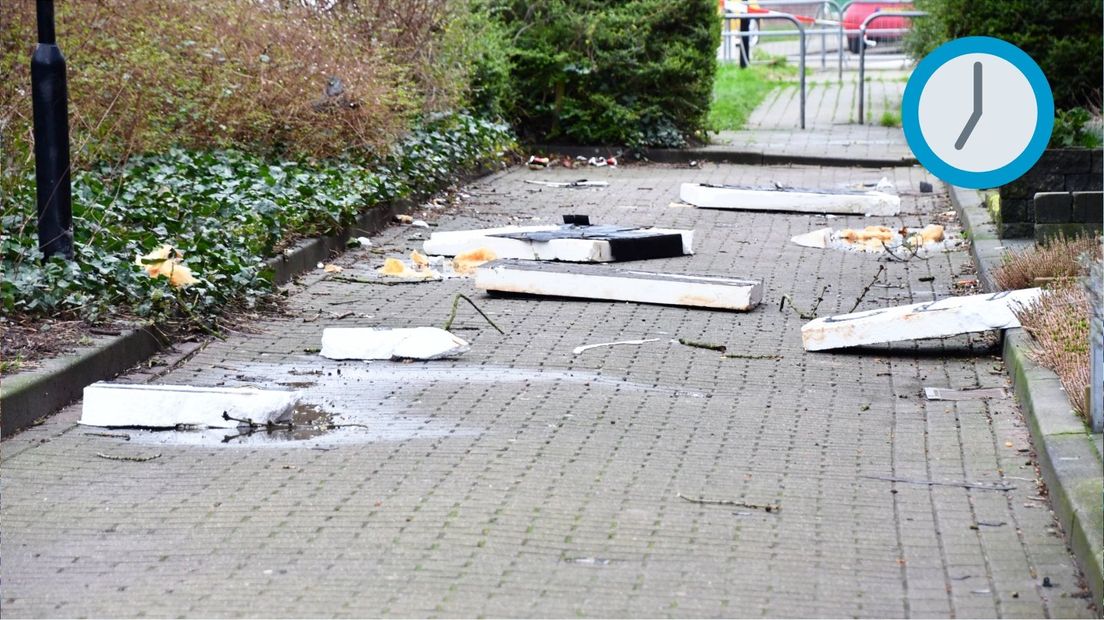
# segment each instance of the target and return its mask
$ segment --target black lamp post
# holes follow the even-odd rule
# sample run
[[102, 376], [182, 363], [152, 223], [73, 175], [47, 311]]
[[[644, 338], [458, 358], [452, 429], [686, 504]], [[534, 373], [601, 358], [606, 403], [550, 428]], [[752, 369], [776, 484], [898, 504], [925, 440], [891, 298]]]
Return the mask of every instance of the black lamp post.
[[64, 57], [56, 43], [53, 0], [37, 0], [38, 43], [31, 58], [31, 77], [32, 87], [39, 247], [45, 258], [60, 256], [70, 260], [73, 256], [73, 246], [66, 69]]

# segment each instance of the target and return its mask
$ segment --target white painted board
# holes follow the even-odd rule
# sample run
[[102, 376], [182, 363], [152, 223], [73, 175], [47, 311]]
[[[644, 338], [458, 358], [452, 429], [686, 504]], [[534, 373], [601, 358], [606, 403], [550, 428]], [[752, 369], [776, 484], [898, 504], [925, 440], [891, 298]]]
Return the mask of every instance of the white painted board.
[[1041, 295], [1041, 288], [1032, 288], [998, 293], [945, 298], [937, 301], [879, 309], [816, 319], [802, 326], [802, 338], [805, 351], [815, 351], [880, 343], [952, 336], [960, 334], [1018, 327], [1020, 324], [1012, 309], [1033, 302]]
[[[513, 226], [476, 230], [434, 232], [424, 244], [423, 251], [429, 255], [454, 256], [461, 253], [481, 248], [490, 249], [497, 257], [506, 259], [577, 262], [613, 262], [614, 258], [608, 241], [596, 239], [554, 239], [547, 241], [534, 241], [492, 236], [497, 234], [548, 231], [554, 231], [561, 228], [557, 225], [539, 226]], [[645, 231], [666, 234], [681, 234], [684, 253], [688, 255], [693, 253], [693, 231], [651, 228]]]
[[327, 328], [323, 331], [320, 355], [330, 359], [383, 360], [404, 359], [432, 360], [458, 356], [471, 349], [466, 341], [442, 329], [433, 327], [391, 329], [379, 328]]
[[239, 422], [223, 420], [223, 414], [242, 420], [251, 420], [258, 423], [276, 422], [289, 415], [299, 401], [299, 394], [293, 391], [267, 390], [253, 388], [201, 387], [173, 385], [121, 384], [98, 382], [84, 388], [83, 396], [81, 424], [92, 426], [170, 428], [180, 425], [192, 425], [216, 428], [233, 428], [239, 426]]
[[550, 296], [619, 301], [746, 311], [755, 308], [762, 299], [762, 282], [748, 279], [650, 272], [602, 265], [573, 265], [498, 260], [483, 265], [476, 269], [475, 286], [481, 290]]
[[682, 183], [680, 191], [680, 200], [701, 208], [761, 211], [783, 211], [787, 212], [890, 216], [900, 213], [900, 197], [881, 191], [855, 192], [811, 192], [714, 186], [697, 183]]

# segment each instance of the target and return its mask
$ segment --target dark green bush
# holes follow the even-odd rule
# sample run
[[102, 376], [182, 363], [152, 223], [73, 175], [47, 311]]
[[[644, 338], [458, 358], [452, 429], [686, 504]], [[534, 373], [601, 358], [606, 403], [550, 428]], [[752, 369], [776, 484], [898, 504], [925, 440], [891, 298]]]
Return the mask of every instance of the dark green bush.
[[1101, 135], [1100, 127], [1092, 125], [1092, 116], [1089, 111], [1080, 107], [1064, 110], [1059, 110], [1055, 116], [1055, 121], [1050, 141], [1050, 148], [1066, 148], [1073, 147], [1096, 148], [1100, 147], [1103, 141]]
[[988, 36], [1002, 39], [1020, 47], [1041, 66], [1053, 90], [1056, 106], [1061, 109], [1084, 105], [1099, 107], [1101, 100], [1101, 76], [1104, 71], [1101, 25], [1104, 9], [1100, 0], [915, 0], [916, 8], [930, 13], [929, 17], [915, 20], [915, 27], [906, 40], [911, 53], [918, 59], [946, 41], [967, 36]]
[[682, 146], [689, 139], [702, 136], [706, 128], [719, 42], [720, 24], [715, 0], [548, 0], [540, 3], [529, 0], [498, 0], [492, 3], [492, 13], [502, 22], [511, 40], [510, 61], [514, 98], [507, 109], [507, 115], [524, 138], [588, 144], [623, 144], [631, 146]]
[[[34, 224], [35, 208], [33, 173], [22, 175], [0, 198], [0, 308], [6, 316], [51, 316], [94, 320], [109, 316], [130, 315], [160, 319], [209, 320], [228, 304], [251, 305], [273, 290], [263, 269], [264, 259], [299, 237], [333, 232], [351, 223], [356, 215], [378, 204], [415, 193], [426, 193], [443, 188], [461, 171], [495, 159], [512, 143], [507, 127], [463, 115], [448, 115], [430, 122], [398, 144], [387, 158], [370, 162], [350, 155], [337, 160], [270, 160], [238, 151], [189, 151], [175, 148], [161, 154], [133, 156], [124, 167], [98, 166], [73, 173], [74, 261], [40, 261]], [[134, 260], [164, 244], [177, 248], [199, 282], [184, 289], [174, 289], [165, 278], [150, 279]]]

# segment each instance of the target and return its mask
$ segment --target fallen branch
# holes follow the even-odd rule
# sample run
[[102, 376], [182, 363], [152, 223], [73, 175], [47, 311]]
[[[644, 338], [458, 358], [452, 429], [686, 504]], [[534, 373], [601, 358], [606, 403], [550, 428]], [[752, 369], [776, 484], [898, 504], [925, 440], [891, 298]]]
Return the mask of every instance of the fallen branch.
[[691, 347], [699, 348], [716, 351], [723, 353], [727, 350], [727, 346], [722, 345], [700, 342], [679, 338], [678, 342], [683, 345]]
[[691, 503], [706, 505], [716, 505], [734, 507], [739, 507], [763, 510], [768, 513], [776, 513], [781, 511], [781, 506], [778, 504], [757, 504], [739, 501], [727, 500], [713, 500], [701, 498], [691, 498], [678, 493], [677, 497]]
[[361, 278], [350, 276], [341, 276], [331, 275], [328, 279], [339, 282], [364, 284], [390, 286], [398, 285], [419, 284], [429, 281], [424, 279], [414, 280], [378, 280]]
[[926, 261], [931, 257], [923, 257], [919, 256], [918, 252], [920, 248], [919, 244], [902, 243], [901, 246], [895, 246], [898, 247], [904, 247], [911, 252], [911, 255], [906, 255], [903, 259], [899, 256], [886, 244], [884, 240], [880, 240], [881, 244], [888, 255], [898, 262], [908, 262], [914, 258]]
[[1010, 491], [1015, 489], [1016, 487], [1009, 485], [990, 485], [966, 482], [944, 482], [903, 478], [884, 476], [862, 476], [863, 478], [883, 481], [932, 486], [944, 486], [971, 489], [1002, 491]]
[[783, 295], [782, 299], [780, 303], [779, 312], [784, 310], [786, 302], [789, 302], [790, 306], [802, 319], [808, 320], [817, 319], [816, 313], [819, 306], [830, 287], [826, 285], [822, 290], [811, 309], [807, 313], [798, 308], [790, 295]]
[[760, 355], [752, 354], [725, 354], [724, 358], [761, 360], [778, 360], [783, 359], [782, 355], [774, 354], [776, 355], [764, 354]]
[[102, 453], [97, 453], [98, 457], [110, 460], [116, 461], [145, 462], [154, 460], [162, 456], [160, 453], [146, 457], [130, 456], [124, 456], [110, 455]]
[[465, 294], [458, 293], [454, 296], [450, 314], [442, 329], [448, 331], [456, 317], [458, 306], [460, 299], [467, 301], [489, 324], [501, 334], [507, 334], [500, 328], [469, 298]]
[[129, 434], [115, 433], [110, 433], [92, 432], [90, 433], [84, 433], [85, 436], [91, 436], [111, 438], [120, 438], [129, 441], [131, 438]]
[[872, 280], [862, 291], [856, 299], [854, 304], [847, 314], [849, 314], [855, 311], [865, 297], [865, 296], [871, 289], [881, 276], [881, 275], [885, 270], [885, 264], [879, 266], [879, 269]]

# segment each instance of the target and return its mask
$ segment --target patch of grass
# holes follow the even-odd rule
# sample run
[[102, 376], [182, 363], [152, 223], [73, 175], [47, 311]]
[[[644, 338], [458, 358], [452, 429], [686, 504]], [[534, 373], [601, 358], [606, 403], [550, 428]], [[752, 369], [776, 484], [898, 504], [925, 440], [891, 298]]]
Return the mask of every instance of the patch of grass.
[[1003, 264], [994, 271], [994, 281], [1001, 290], [1011, 290], [1035, 287], [1043, 283], [1052, 283], [1079, 278], [1088, 275], [1086, 256], [1091, 261], [1101, 261], [1101, 243], [1096, 237], [1084, 236], [1069, 239], [1062, 234], [1043, 246], [1039, 246], [1017, 253], [1009, 253], [1004, 257]]
[[1088, 293], [1080, 283], [1067, 280], [1057, 287], [1047, 291], [1038, 301], [1014, 311], [1026, 331], [1034, 338], [1035, 346], [1031, 355], [1037, 362], [1055, 371], [1058, 376], [1072, 406], [1083, 418], [1087, 417], [1084, 395], [1090, 380], [1090, 363], [1089, 348], [1091, 307]]
[[899, 114], [890, 110], [884, 110], [879, 120], [879, 124], [884, 127], [892, 128], [893, 127], [901, 127], [901, 118]]
[[13, 374], [21, 370], [24, 364], [21, 358], [18, 357], [14, 359], [6, 359], [0, 360], [0, 375], [4, 375]]
[[735, 65], [719, 65], [714, 84], [712, 105], [709, 117], [710, 128], [715, 131], [730, 130], [738, 130], [744, 127], [750, 115], [774, 88], [793, 84], [796, 76], [796, 69], [781, 62], [772, 61], [762, 65], [758, 64], [742, 69]]

